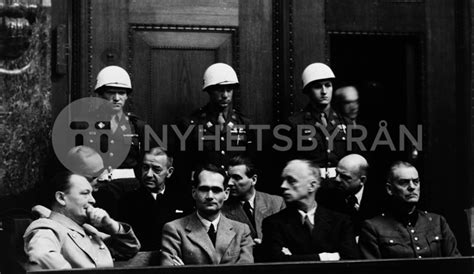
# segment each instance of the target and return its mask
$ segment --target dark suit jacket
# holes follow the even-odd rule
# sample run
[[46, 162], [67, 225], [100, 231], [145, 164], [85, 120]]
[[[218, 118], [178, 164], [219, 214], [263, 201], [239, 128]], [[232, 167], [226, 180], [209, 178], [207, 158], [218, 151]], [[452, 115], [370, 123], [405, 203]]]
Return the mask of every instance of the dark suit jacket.
[[284, 209], [285, 207], [285, 203], [282, 197], [275, 195], [271, 195], [260, 191], [256, 191], [254, 205], [254, 209], [255, 227], [246, 215], [240, 202], [234, 199], [230, 199], [226, 201], [222, 209], [222, 213], [227, 217], [233, 220], [241, 222], [246, 224], [250, 227], [252, 238], [262, 238], [262, 225], [263, 219]]
[[192, 214], [166, 224], [163, 229], [162, 246], [162, 265], [173, 265], [171, 255], [180, 257], [185, 265], [218, 264], [235, 264], [252, 263], [254, 262], [252, 253], [253, 241], [250, 235], [250, 228], [245, 224], [231, 220], [222, 215], [217, 227], [216, 246], [213, 245], [204, 226], [199, 219], [196, 213]]
[[150, 192], [144, 187], [137, 188], [137, 190], [130, 192], [120, 200], [119, 215], [119, 220], [130, 224], [133, 228], [142, 245], [142, 251], [155, 250], [159, 250], [161, 245], [162, 226], [166, 223], [189, 214], [193, 209], [178, 203], [179, 200], [171, 188], [167, 187], [162, 197], [155, 200]]
[[[282, 211], [263, 220], [263, 246], [267, 255], [267, 260], [272, 261], [304, 261], [319, 260], [318, 254], [324, 252], [339, 252], [341, 259], [359, 259], [359, 254], [355, 239], [352, 223], [348, 216], [327, 209], [319, 205], [318, 206], [315, 213], [314, 228], [311, 235], [302, 223], [301, 216], [295, 207], [290, 206]], [[281, 251], [284, 247], [290, 250], [293, 255], [286, 255]]]
[[362, 195], [362, 199], [359, 210], [357, 211], [352, 208], [350, 208], [346, 202], [346, 195], [340, 190], [330, 185], [322, 186], [318, 191], [316, 195], [316, 199], [319, 204], [327, 208], [344, 214], [350, 216], [354, 225], [354, 230], [356, 235], [360, 235], [360, 228], [363, 221], [373, 217], [382, 212], [382, 203], [377, 201], [382, 196], [374, 193], [374, 189], [367, 184], [365, 184], [364, 190]]

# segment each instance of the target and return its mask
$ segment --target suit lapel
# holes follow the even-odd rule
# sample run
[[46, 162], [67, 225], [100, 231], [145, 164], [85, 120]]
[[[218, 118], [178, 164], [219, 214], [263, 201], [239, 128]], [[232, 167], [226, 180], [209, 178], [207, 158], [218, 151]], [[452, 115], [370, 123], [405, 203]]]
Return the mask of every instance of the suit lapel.
[[65, 216], [57, 213], [53, 211], [49, 218], [56, 221], [60, 223], [69, 229], [67, 233], [69, 237], [90, 259], [94, 264], [96, 263], [93, 258], [97, 257], [97, 255], [93, 248], [92, 243], [88, 236], [82, 227], [77, 224], [73, 221]]
[[325, 209], [320, 206], [318, 206], [316, 210], [316, 212], [314, 216], [314, 228], [312, 234], [312, 240], [313, 246], [315, 246], [319, 245], [319, 243], [327, 242], [326, 236], [329, 235], [329, 230], [331, 229], [330, 222], [330, 218], [327, 213], [326, 209]]
[[219, 264], [225, 254], [226, 250], [228, 249], [230, 244], [234, 238], [236, 234], [232, 226], [227, 218], [223, 215], [222, 214], [218, 226], [216, 240], [216, 244], [217, 262]]
[[[198, 218], [195, 212], [190, 217], [188, 224], [186, 226], [187, 235], [190, 241], [191, 241], [195, 244], [203, 249], [213, 263], [217, 265], [218, 261], [215, 255], [215, 249], [207, 233], [204, 226]], [[219, 240], [219, 231], [218, 233], [216, 242], [220, 241]]]
[[[267, 206], [264, 200], [262, 195], [257, 190], [255, 198], [255, 204], [254, 213], [256, 228], [254, 229], [258, 232], [261, 232], [261, 227], [264, 217], [267, 212]], [[259, 238], [261, 238], [261, 235], [258, 235]]]
[[[251, 223], [251, 222], [243, 209], [242, 204], [238, 201], [231, 201], [226, 205], [227, 207], [227, 211], [226, 215], [231, 219], [244, 223], [248, 225], [251, 231], [252, 237], [254, 236], [257, 237], [257, 233], [256, 230]], [[256, 207], [253, 214], [257, 214], [257, 208]], [[255, 219], [257, 220], [257, 215], [255, 215]]]
[[286, 227], [288, 237], [291, 237], [292, 240], [290, 242], [296, 243], [295, 246], [306, 247], [302, 249], [306, 249], [310, 246], [311, 240], [309, 232], [306, 231], [302, 223], [301, 215], [295, 207], [284, 209], [288, 212], [287, 216], [287, 220]]

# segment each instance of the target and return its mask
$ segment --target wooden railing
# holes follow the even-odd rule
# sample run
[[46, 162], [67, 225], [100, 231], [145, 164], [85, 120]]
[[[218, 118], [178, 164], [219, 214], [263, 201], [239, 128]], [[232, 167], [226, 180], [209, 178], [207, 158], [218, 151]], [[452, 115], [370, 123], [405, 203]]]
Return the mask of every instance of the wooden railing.
[[456, 274], [461, 273], [472, 274], [474, 270], [474, 257], [460, 257], [458, 258], [435, 258], [413, 259], [366, 260], [326, 262], [303, 262], [281, 263], [260, 263], [244, 265], [227, 265], [219, 266], [215, 265], [170, 267], [151, 266], [137, 267], [132, 265], [127, 267], [127, 263], [121, 263], [119, 267], [112, 268], [92, 269], [57, 270], [51, 271], [26, 271], [23, 273], [42, 273], [40, 274], [52, 273], [56, 274], [65, 273], [98, 274], [107, 274], [111, 273], [124, 274], [187, 274], [259, 274], [263, 273], [278, 274], [353, 274], [403, 274], [414, 273], [418, 274], [427, 273], [431, 274], [438, 273]]

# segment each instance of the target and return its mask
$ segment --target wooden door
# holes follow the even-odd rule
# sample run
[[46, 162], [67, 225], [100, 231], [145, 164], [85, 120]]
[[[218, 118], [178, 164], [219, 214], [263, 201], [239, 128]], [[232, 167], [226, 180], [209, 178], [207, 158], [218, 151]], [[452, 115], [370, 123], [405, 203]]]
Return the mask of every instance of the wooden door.
[[234, 96], [234, 106], [258, 123], [270, 123], [272, 119], [272, 20], [272, 0], [245, 1], [233, 0], [142, 0], [138, 1], [116, 0], [103, 0], [101, 1], [82, 1], [74, 2], [80, 12], [79, 19], [77, 45], [73, 48], [82, 48], [75, 57], [78, 62], [76, 84], [78, 97], [92, 95], [95, 77], [100, 69], [108, 65], [120, 65], [129, 71], [132, 79], [133, 93], [129, 101], [129, 110], [134, 112], [151, 125], [155, 132], [160, 133], [163, 124], [174, 124], [178, 118], [187, 115], [207, 102], [207, 94], [201, 91], [203, 73], [208, 66], [216, 62], [223, 62], [235, 67], [242, 87]]

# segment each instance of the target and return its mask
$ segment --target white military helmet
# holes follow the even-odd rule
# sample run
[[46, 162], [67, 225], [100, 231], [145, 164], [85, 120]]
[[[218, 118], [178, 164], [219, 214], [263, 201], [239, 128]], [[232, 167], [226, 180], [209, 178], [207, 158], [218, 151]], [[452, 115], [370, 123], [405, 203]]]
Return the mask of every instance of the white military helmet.
[[314, 81], [316, 81], [328, 79], [334, 79], [335, 77], [334, 73], [333, 72], [330, 67], [323, 63], [312, 63], [305, 68], [302, 74], [303, 87], [303, 91], [304, 91], [307, 85]]
[[215, 85], [235, 85], [239, 83], [236, 73], [232, 67], [224, 63], [215, 63], [207, 68], [204, 74], [203, 79], [203, 85], [202, 89], [205, 90], [207, 87]]
[[94, 90], [97, 92], [100, 87], [107, 86], [116, 87], [130, 89], [131, 91], [132, 87], [130, 77], [128, 73], [122, 68], [118, 66], [107, 66], [100, 71], [97, 76], [97, 82]]

